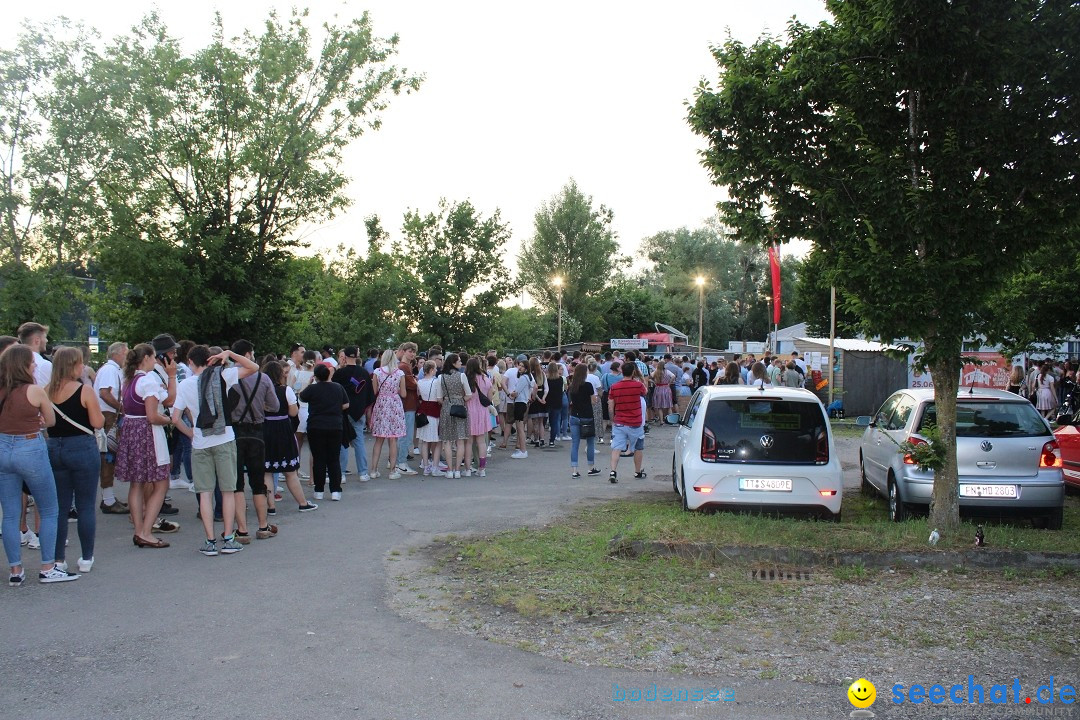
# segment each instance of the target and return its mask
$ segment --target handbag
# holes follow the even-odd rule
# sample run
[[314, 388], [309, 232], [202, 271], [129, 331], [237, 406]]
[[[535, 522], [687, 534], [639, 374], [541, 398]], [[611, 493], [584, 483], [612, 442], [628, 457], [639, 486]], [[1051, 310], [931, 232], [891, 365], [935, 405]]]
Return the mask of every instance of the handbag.
[[106, 452], [111, 453], [116, 453], [118, 449], [119, 438], [124, 418], [125, 417], [121, 416], [117, 418], [115, 423], [106, 434]]
[[427, 426], [430, 421], [429, 417], [423, 413], [417, 413], [415, 417], [415, 427], [420, 428]]
[[[450, 416], [458, 418], [467, 419], [468, 417], [468, 413], [466, 407], [461, 404], [451, 404], [449, 410]], [[445, 374], [442, 379], [444, 396], [449, 396], [446, 391]]]
[[592, 418], [580, 418], [579, 422], [580, 438], [586, 439], [595, 437], [596, 431], [595, 420]]

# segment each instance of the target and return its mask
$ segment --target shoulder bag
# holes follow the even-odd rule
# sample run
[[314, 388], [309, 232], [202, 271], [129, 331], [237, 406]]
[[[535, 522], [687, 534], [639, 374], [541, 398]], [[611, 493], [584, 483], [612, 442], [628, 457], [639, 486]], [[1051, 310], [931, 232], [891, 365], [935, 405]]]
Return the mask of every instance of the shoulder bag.
[[415, 418], [414, 421], [415, 427], [420, 428], [427, 426], [430, 421], [429, 417], [423, 410], [423, 403], [428, 401], [421, 400], [420, 406], [415, 414]]
[[90, 429], [75, 421], [69, 417], [54, 403], [50, 402], [53, 410], [72, 426], [81, 431], [95, 438], [98, 448], [99, 453], [104, 453], [109, 451], [108, 441], [106, 434], [102, 428], [96, 429]]
[[[451, 404], [449, 410], [449, 414], [453, 417], [467, 419], [468, 415], [467, 408], [462, 404]], [[442, 379], [444, 396], [448, 396], [445, 380], [446, 375], [442, 375]]]

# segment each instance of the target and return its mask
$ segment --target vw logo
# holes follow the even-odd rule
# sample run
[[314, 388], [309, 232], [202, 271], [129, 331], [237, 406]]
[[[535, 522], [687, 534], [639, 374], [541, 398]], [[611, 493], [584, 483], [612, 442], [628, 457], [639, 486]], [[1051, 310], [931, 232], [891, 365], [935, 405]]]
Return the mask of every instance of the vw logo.
[[989, 452], [994, 448], [991, 442], [985, 439], [981, 444], [981, 449], [985, 452]]
[[770, 435], [763, 435], [759, 440], [761, 447], [765, 449], [769, 449], [773, 446], [774, 442], [774, 437]]

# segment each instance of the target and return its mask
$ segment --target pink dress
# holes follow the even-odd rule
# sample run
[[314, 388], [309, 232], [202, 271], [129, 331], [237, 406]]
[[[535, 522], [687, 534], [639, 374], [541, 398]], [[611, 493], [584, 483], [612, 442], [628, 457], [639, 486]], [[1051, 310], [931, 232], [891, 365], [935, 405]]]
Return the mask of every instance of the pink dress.
[[404, 380], [404, 374], [400, 369], [394, 368], [392, 372], [384, 368], [377, 368], [374, 375], [378, 382], [378, 393], [372, 414], [372, 437], [391, 438], [397, 438], [404, 437], [406, 430], [405, 419], [402, 399], [399, 394], [399, 384]]
[[[469, 434], [475, 436], [486, 434], [492, 429], [490, 410], [482, 405], [479, 399], [479, 394], [474, 392], [465, 403], [468, 412]], [[490, 397], [492, 382], [485, 374], [480, 374], [476, 379], [479, 391]]]

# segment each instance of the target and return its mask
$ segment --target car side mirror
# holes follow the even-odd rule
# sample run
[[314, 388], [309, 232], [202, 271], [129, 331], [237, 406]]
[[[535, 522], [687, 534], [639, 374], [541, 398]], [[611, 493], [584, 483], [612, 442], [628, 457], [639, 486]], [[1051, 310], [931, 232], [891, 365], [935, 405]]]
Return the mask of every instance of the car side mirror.
[[681, 419], [681, 415], [678, 413], [670, 413], [665, 416], [663, 420], [666, 425], [675, 426], [680, 424]]
[[875, 425], [873, 419], [869, 416], [858, 416], [856, 419], [856, 426], [861, 427], [874, 427]]

